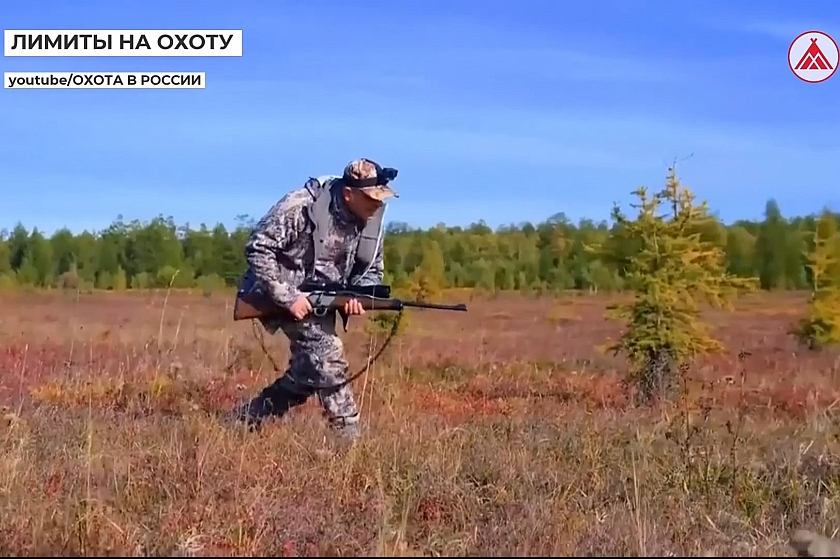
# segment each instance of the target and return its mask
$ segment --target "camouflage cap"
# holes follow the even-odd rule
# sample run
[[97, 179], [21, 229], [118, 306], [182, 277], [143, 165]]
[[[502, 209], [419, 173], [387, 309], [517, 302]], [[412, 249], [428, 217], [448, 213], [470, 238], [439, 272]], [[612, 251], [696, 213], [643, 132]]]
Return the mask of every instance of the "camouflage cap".
[[[383, 202], [388, 199], [394, 197], [398, 197], [398, 195], [391, 187], [386, 184], [388, 181], [383, 178], [384, 174], [383, 169], [380, 165], [373, 161], [365, 158], [360, 158], [351, 162], [345, 167], [342, 178], [345, 184], [352, 188], [357, 188], [373, 199]], [[394, 177], [396, 172], [394, 169]]]

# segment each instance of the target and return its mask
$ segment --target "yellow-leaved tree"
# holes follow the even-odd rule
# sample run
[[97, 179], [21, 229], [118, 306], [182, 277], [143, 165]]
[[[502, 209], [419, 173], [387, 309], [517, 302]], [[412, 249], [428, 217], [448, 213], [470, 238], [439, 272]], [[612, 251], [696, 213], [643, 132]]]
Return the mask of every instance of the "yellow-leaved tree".
[[799, 323], [793, 333], [801, 343], [812, 349], [819, 349], [829, 345], [840, 343], [840, 236], [834, 216], [827, 209], [822, 214], [816, 225], [812, 246], [807, 253], [808, 265], [811, 272], [812, 292], [807, 314]]
[[617, 226], [614, 230], [634, 246], [633, 252], [620, 256], [625, 264], [626, 287], [635, 295], [632, 303], [610, 306], [608, 317], [626, 320], [627, 330], [611, 348], [616, 353], [624, 353], [632, 363], [629, 380], [638, 387], [642, 401], [669, 395], [676, 386], [680, 368], [702, 354], [723, 349], [722, 343], [711, 336], [708, 326], [700, 320], [700, 305], [704, 303], [716, 308], [731, 308], [732, 301], [741, 290], [756, 290], [757, 278], [737, 278], [727, 273], [724, 250], [701, 236], [714, 219], [709, 213], [707, 203], [696, 204], [694, 194], [678, 180], [675, 169], [670, 167], [665, 188], [651, 197], [644, 186], [633, 192], [640, 201], [632, 206], [639, 211], [634, 220], [626, 217], [616, 205], [611, 215]]

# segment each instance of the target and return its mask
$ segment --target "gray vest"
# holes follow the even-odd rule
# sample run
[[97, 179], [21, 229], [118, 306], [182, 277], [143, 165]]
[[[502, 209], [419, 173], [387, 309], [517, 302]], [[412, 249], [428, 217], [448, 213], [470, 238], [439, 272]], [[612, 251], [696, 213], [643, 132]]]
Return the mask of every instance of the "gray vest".
[[[330, 230], [333, 217], [330, 211], [330, 206], [333, 195], [341, 195], [337, 190], [343, 188], [338, 176], [328, 175], [315, 178], [310, 178], [305, 185], [314, 200], [309, 213], [309, 218], [313, 225], [314, 264], [320, 261], [326, 234]], [[356, 251], [354, 264], [347, 282], [352, 283], [365, 274], [371, 266], [381, 243], [383, 242], [385, 205], [383, 204], [367, 222], [362, 231]]]

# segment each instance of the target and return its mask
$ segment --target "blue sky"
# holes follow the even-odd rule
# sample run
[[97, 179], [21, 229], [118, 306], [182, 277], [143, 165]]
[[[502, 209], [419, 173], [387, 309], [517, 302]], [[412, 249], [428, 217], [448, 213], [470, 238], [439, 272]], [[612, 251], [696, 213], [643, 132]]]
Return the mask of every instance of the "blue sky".
[[801, 32], [816, 28], [840, 38], [840, 5], [834, 0], [694, 3], [542, 0], [495, 1], [385, 0], [240, 1], [124, 2], [6, 0], [0, 4], [3, 29], [243, 29], [242, 58], [2, 58], [3, 71], [205, 71], [206, 90], [0, 90], [0, 229], [21, 222], [50, 232], [60, 227], [102, 229], [120, 213], [128, 220], [170, 215], [179, 223], [233, 225], [238, 214], [260, 217], [281, 195], [315, 175], [339, 172], [354, 157], [368, 157], [401, 170], [395, 185], [401, 195], [388, 209], [388, 218], [427, 228], [439, 222], [464, 225], [483, 219], [490, 225], [542, 220], [559, 211], [572, 218], [607, 219], [614, 200], [627, 205], [636, 186], [661, 187], [668, 162], [678, 158], [681, 177], [724, 219], [761, 218], [767, 198], [776, 197], [784, 214], [807, 214], [828, 206], [840, 211], [840, 73], [822, 84], [801, 83], [787, 67], [789, 43]]

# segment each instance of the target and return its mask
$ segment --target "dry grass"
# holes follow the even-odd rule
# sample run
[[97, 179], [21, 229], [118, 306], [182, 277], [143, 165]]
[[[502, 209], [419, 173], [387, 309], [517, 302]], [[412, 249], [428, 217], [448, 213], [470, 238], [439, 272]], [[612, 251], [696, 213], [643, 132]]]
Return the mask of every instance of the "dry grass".
[[[669, 408], [643, 409], [630, 407], [621, 386], [622, 361], [602, 351], [620, 327], [604, 320], [605, 297], [571, 296], [558, 301], [513, 296], [471, 301], [470, 313], [410, 312], [408, 328], [369, 373], [354, 384], [366, 431], [361, 443], [342, 452], [327, 433], [315, 401], [255, 435], [227, 425], [216, 416], [272, 380], [275, 374], [258, 348], [249, 323], [231, 323], [229, 300], [173, 293], [164, 306], [164, 294], [121, 295], [110, 293], [86, 295], [50, 294], [0, 295], [0, 403], [5, 404], [0, 432], [0, 552], [6, 555], [324, 555], [328, 556], [695, 555], [790, 556], [788, 537], [798, 527], [832, 535], [840, 526], [840, 423], [836, 415], [840, 394], [838, 355], [800, 353], [785, 331], [804, 306], [804, 299], [791, 295], [757, 296], [742, 303], [734, 314], [710, 316], [730, 350], [691, 369], [686, 399]], [[345, 338], [353, 371], [383, 339], [366, 335], [363, 320], [355, 320]], [[279, 363], [286, 362], [286, 343], [280, 337], [268, 340]]]

